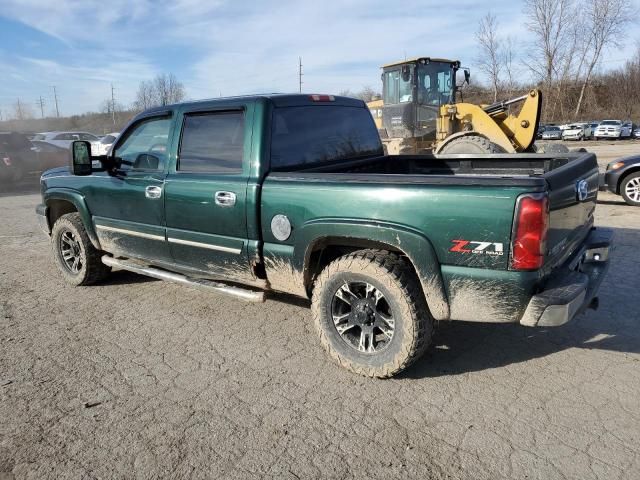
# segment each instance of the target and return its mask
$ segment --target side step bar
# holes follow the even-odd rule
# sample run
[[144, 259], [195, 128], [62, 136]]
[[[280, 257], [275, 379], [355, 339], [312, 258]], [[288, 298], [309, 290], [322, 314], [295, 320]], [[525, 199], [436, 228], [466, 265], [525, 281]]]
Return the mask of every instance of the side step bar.
[[105, 265], [118, 268], [162, 280], [165, 280], [201, 290], [233, 296], [251, 302], [265, 302], [265, 292], [241, 288], [203, 279], [193, 279], [180, 274], [174, 273], [148, 266], [141, 265], [128, 260], [116, 259], [108, 255], [104, 255], [101, 260]]

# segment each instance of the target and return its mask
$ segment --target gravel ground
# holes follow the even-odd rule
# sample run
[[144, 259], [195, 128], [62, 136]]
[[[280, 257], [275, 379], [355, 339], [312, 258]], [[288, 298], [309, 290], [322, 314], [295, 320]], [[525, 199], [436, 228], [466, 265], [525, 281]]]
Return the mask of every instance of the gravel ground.
[[332, 364], [321, 350], [310, 321], [310, 312], [304, 303], [284, 296], [254, 305], [116, 271], [106, 285], [74, 289], [63, 284], [54, 267], [47, 239], [37, 228], [34, 209], [40, 198], [33, 192], [0, 193], [0, 478], [303, 478], [568, 479], [639, 479], [640, 473], [640, 299], [637, 286], [640, 268], [640, 210], [625, 205], [617, 196], [601, 193], [596, 223], [616, 229], [616, 246], [611, 269], [600, 291], [601, 308], [557, 329], [528, 329], [514, 325], [439, 323], [434, 345], [426, 356], [402, 376], [387, 381], [363, 379]]

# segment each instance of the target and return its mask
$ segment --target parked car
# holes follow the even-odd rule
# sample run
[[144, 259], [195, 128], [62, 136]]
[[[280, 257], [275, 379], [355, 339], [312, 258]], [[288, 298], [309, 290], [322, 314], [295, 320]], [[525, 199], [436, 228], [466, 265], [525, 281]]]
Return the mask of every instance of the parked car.
[[27, 173], [38, 171], [39, 174], [46, 169], [38, 169], [38, 164], [35, 152], [32, 149], [33, 146], [29, 140], [27, 135], [19, 132], [0, 132], [0, 152], [3, 152], [11, 162], [11, 168], [13, 181], [20, 181]]
[[633, 138], [638, 139], [640, 139], [640, 127], [638, 128], [636, 128], [633, 133]]
[[320, 343], [337, 363], [359, 374], [375, 377], [393, 377], [421, 356], [431, 341], [435, 320], [471, 320], [547, 327], [564, 324], [589, 307], [596, 308], [595, 296], [609, 264], [610, 230], [593, 227], [598, 189], [598, 163], [593, 153], [541, 154], [522, 161], [522, 154], [398, 156], [385, 154], [373, 119], [364, 101], [329, 95], [277, 95], [273, 94], [185, 103], [148, 110], [131, 120], [106, 157], [90, 157], [88, 142], [72, 143], [73, 167], [54, 169], [41, 176], [42, 200], [36, 211], [40, 224], [51, 237], [52, 253], [61, 276], [71, 285], [89, 285], [107, 277], [112, 266], [249, 301], [263, 301], [267, 292], [283, 292], [310, 299]]
[[590, 126], [590, 134], [589, 138], [592, 139], [594, 139], [595, 135], [595, 131], [596, 129], [600, 124], [597, 122], [593, 122], [589, 124]]
[[615, 139], [627, 138], [631, 136], [631, 123], [624, 123], [620, 120], [603, 120], [596, 129], [594, 135], [595, 140], [610, 138]]
[[56, 131], [52, 132], [44, 132], [36, 134], [31, 140], [44, 141], [63, 148], [68, 148], [74, 140], [81, 140], [90, 142], [92, 148], [98, 148], [99, 138], [95, 135], [87, 132], [69, 131], [64, 132], [62, 131]]
[[569, 126], [562, 131], [562, 140], [584, 140], [591, 136], [591, 128], [589, 124], [574, 124]]
[[544, 125], [539, 125], [536, 135], [536, 139], [542, 139], [542, 136], [544, 132], [547, 127]]
[[119, 132], [115, 132], [102, 136], [98, 144], [94, 149], [94, 144], [91, 145], [92, 151], [91, 149], [93, 155], [106, 155], [109, 149], [113, 144], [119, 136]]
[[608, 164], [604, 178], [605, 187], [614, 194], [621, 195], [626, 203], [633, 206], [640, 206], [640, 155], [634, 155], [613, 161]]
[[38, 169], [41, 172], [53, 168], [68, 165], [69, 163], [69, 157], [70, 153], [68, 148], [60, 147], [51, 143], [39, 140], [35, 140], [31, 142], [33, 146], [33, 150], [36, 154]]
[[16, 169], [9, 154], [0, 150], [0, 187], [14, 182], [19, 172]]
[[554, 126], [548, 126], [542, 134], [542, 139], [545, 140], [561, 140], [562, 138], [562, 131], [560, 127]]

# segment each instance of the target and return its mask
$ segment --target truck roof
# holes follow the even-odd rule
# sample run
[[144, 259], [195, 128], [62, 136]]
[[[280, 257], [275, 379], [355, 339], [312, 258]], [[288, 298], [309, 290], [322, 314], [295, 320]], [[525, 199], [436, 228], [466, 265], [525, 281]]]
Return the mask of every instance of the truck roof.
[[360, 107], [366, 106], [363, 100], [342, 96], [323, 94], [303, 94], [297, 93], [293, 94], [281, 93], [267, 93], [265, 94], [257, 94], [223, 97], [206, 99], [176, 103], [171, 105], [150, 108], [144, 112], [146, 114], [165, 110], [179, 106], [194, 106], [201, 107], [210, 104], [211, 106], [227, 104], [231, 102], [263, 100], [271, 102], [275, 107], [316, 105], [334, 105]]

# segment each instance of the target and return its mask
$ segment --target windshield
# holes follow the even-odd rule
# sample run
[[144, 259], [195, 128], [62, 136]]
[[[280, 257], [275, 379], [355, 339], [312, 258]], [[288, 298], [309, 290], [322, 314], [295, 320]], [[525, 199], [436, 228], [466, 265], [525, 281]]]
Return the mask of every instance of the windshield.
[[610, 120], [606, 120], [600, 123], [602, 124], [599, 125], [611, 125], [620, 126], [621, 124], [621, 122], [619, 121]]
[[112, 135], [107, 135], [101, 139], [100, 142], [103, 144], [111, 144], [114, 142], [116, 137]]
[[558, 131], [561, 129], [558, 127], [547, 127], [545, 131]]
[[322, 163], [369, 156], [379, 156], [383, 154], [383, 148], [376, 128], [368, 109], [364, 108], [339, 106], [305, 106], [301, 107], [287, 107], [274, 109], [272, 127], [271, 170], [282, 170]]
[[440, 105], [453, 102], [454, 75], [454, 71], [450, 63], [443, 63], [433, 62], [425, 65], [418, 65], [417, 92], [418, 102], [423, 105]]

